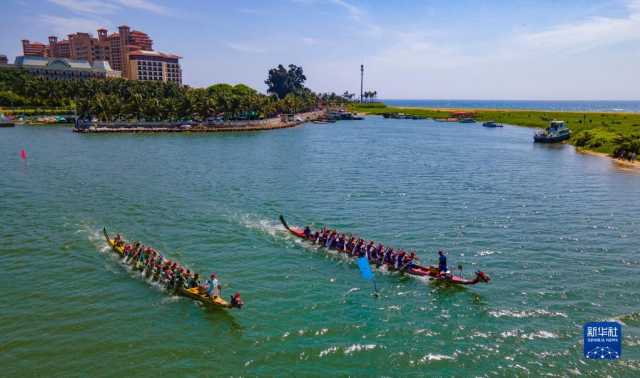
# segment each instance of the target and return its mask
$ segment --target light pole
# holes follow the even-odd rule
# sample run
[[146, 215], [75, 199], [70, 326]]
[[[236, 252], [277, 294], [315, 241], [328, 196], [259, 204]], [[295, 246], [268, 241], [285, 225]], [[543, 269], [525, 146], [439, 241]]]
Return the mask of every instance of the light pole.
[[363, 79], [364, 69], [364, 65], [361, 64], [361, 80], [360, 103], [364, 102], [363, 101]]

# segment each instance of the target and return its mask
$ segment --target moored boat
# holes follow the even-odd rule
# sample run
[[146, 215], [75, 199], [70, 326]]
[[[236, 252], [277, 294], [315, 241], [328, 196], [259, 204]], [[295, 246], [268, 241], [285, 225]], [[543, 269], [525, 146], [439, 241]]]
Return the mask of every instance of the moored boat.
[[0, 128], [5, 128], [14, 127], [15, 125], [11, 118], [3, 116], [5, 115], [1, 113], [0, 114]]
[[[217, 296], [212, 297], [208, 296], [206, 291], [203, 287], [187, 288], [179, 286], [173, 290], [177, 294], [197, 301], [211, 308], [218, 309], [237, 308], [241, 308], [243, 304], [235, 305]], [[111, 248], [113, 252], [117, 254], [122, 260], [125, 257], [124, 242], [116, 243], [114, 239], [110, 238], [105, 227], [103, 233], [108, 244]], [[144, 266], [142, 266], [138, 263], [128, 264], [132, 266], [132, 269], [141, 271], [144, 270]], [[147, 278], [152, 274], [146, 274]]]
[[[442, 283], [448, 283], [458, 285], [473, 285], [480, 282], [487, 283], [492, 279], [482, 271], [476, 271], [475, 279], [467, 279], [463, 277], [447, 273], [441, 273], [437, 267], [433, 266], [424, 266], [413, 264], [413, 268], [396, 270], [388, 266], [387, 267], [393, 270], [413, 276], [420, 277], [427, 277], [431, 280]], [[313, 241], [306, 237], [303, 229], [296, 226], [289, 226], [282, 215], [279, 218], [285, 229], [295, 236], [311, 243], [313, 243]], [[335, 249], [331, 249], [339, 253], [343, 253], [351, 258], [355, 259], [356, 258], [346, 253], [346, 252]], [[377, 267], [377, 264], [370, 262], [372, 266]], [[322, 248], [329, 249], [329, 248], [322, 246]]]
[[487, 121], [482, 124], [483, 127], [492, 128], [498, 128], [503, 127], [503, 125], [498, 123], [494, 121]]
[[570, 129], [566, 126], [564, 121], [559, 121], [555, 120], [551, 121], [549, 126], [546, 130], [539, 132], [534, 135], [534, 143], [556, 143], [561, 142], [570, 138], [571, 137], [571, 133]]

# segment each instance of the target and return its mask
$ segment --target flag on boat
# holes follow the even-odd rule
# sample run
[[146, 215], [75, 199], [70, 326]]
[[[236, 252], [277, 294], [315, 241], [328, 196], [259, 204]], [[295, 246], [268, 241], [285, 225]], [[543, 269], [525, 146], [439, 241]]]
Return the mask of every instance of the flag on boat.
[[358, 258], [358, 265], [363, 278], [366, 280], [372, 280], [373, 278], [373, 274], [370, 267], [369, 262], [366, 256]]

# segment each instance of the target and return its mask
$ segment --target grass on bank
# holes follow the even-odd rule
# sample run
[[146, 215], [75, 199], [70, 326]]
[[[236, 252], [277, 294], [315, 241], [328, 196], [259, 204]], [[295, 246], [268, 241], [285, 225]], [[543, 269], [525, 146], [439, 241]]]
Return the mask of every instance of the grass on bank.
[[[511, 125], [540, 128], [546, 128], [551, 120], [563, 120], [572, 131], [572, 136], [569, 143], [592, 151], [616, 155], [622, 150], [626, 152], [634, 151], [640, 155], [640, 113], [575, 112], [517, 110], [474, 110], [476, 121], [493, 121]], [[381, 103], [371, 103], [369, 104], [356, 104], [351, 107], [352, 111], [375, 115], [381, 115], [387, 113], [401, 113], [420, 116], [428, 118], [450, 118], [455, 110], [441, 109], [388, 107]]]

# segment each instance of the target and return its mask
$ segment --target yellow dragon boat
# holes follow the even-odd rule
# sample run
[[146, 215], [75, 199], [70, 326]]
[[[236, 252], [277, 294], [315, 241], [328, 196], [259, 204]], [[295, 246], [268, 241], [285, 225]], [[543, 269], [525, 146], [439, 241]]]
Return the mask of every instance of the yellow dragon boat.
[[[217, 309], [222, 308], [240, 308], [240, 306], [234, 306], [229, 302], [219, 297], [212, 297], [208, 296], [206, 290], [201, 287], [187, 289], [182, 287], [178, 287], [175, 292], [177, 294], [197, 301], [209, 307]], [[115, 240], [109, 237], [106, 228], [103, 228], [103, 233], [108, 244], [112, 249], [120, 258], [124, 258], [124, 249], [125, 243], [123, 242], [116, 244]], [[136, 269], [140, 269], [140, 267], [135, 267]]]

